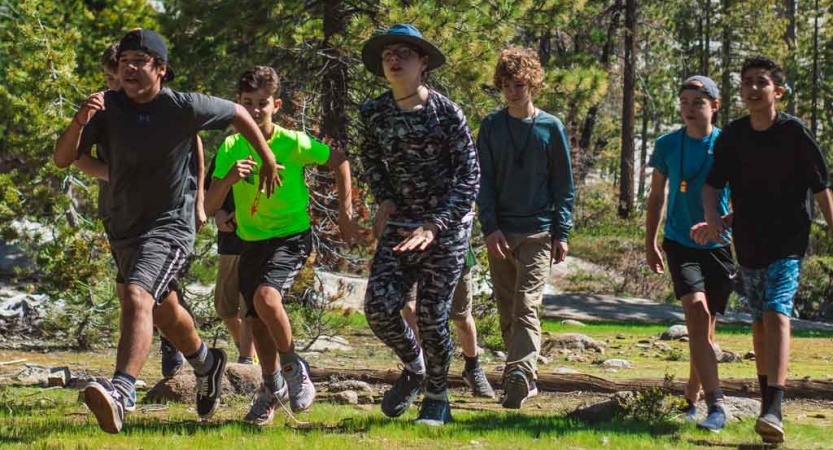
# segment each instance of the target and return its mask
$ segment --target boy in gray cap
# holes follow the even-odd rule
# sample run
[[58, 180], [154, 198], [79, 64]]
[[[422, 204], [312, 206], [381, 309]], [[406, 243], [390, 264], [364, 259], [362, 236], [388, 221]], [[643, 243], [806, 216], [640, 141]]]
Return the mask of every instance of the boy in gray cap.
[[95, 93], [88, 97], [57, 142], [54, 157], [57, 166], [66, 168], [95, 145], [106, 151], [109, 171], [110, 237], [113, 254], [128, 287], [121, 297], [121, 326], [115, 373], [112, 380], [98, 379], [84, 389], [85, 402], [104, 431], [117, 434], [123, 427], [124, 411], [135, 405], [135, 381], [146, 359], [151, 343], [154, 324], [185, 355], [197, 377], [197, 412], [201, 418], [209, 418], [219, 405], [226, 355], [221, 349], [209, 349], [201, 339], [190, 316], [174, 296], [167, 296], [169, 282], [185, 262], [193, 247], [195, 236], [195, 208], [198, 186], [194, 147], [197, 133], [203, 129], [223, 129], [231, 124], [251, 142], [263, 162], [260, 172], [261, 188], [270, 196], [279, 180], [276, 171], [280, 168], [253, 120], [243, 107], [228, 101], [195, 93], [181, 93], [162, 86], [174, 76], [167, 57], [167, 49], [160, 35], [150, 30], [136, 29], [124, 36], [119, 44], [118, 69], [122, 90]]
[[[651, 270], [661, 275], [666, 268], [656, 239], [665, 206], [666, 218], [662, 246], [667, 258], [676, 297], [683, 303], [690, 340], [689, 345], [691, 355], [690, 374], [685, 396], [688, 406], [686, 410], [686, 420], [695, 420], [700, 389], [702, 385], [709, 414], [697, 427], [717, 432], [725, 426], [726, 418], [719, 383], [717, 361], [712, 347], [717, 313], [724, 314], [735, 270], [730, 246], [726, 243], [697, 243], [690, 236], [691, 227], [704, 220], [701, 192], [714, 159], [713, 147], [720, 130], [712, 125], [712, 118], [720, 106], [718, 89], [713, 80], [704, 76], [693, 76], [684, 81], [679, 90], [680, 113], [684, 123], [683, 127], [658, 138], [649, 164], [653, 169], [646, 224], [646, 259]], [[721, 189], [718, 207], [721, 215], [728, 213], [728, 190]]]

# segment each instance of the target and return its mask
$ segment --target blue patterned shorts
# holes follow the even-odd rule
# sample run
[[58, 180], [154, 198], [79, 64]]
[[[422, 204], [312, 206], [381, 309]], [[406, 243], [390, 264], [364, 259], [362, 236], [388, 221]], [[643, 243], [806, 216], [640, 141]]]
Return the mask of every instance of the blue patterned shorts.
[[787, 258], [778, 260], [761, 269], [752, 269], [741, 266], [741, 274], [743, 281], [743, 287], [753, 316], [755, 321], [762, 321], [764, 311], [773, 311], [791, 318], [793, 310], [793, 300], [799, 286], [799, 277], [802, 260], [797, 258]]

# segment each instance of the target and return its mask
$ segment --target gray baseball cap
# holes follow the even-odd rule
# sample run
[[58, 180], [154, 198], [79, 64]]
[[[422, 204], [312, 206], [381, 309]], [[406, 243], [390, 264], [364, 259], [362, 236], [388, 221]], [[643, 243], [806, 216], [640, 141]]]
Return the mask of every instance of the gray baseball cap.
[[718, 99], [720, 95], [719, 90], [715, 82], [711, 78], [700, 75], [695, 75], [685, 80], [680, 87], [679, 92], [686, 90], [694, 90], [702, 93], [712, 99]]

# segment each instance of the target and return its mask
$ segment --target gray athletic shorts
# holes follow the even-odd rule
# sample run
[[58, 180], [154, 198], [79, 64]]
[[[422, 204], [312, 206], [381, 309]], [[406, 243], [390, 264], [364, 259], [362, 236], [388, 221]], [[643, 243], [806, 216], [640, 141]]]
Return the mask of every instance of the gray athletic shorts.
[[165, 239], [153, 237], [155, 238], [138, 239], [126, 244], [120, 244], [111, 248], [120, 272], [124, 278], [125, 283], [138, 285], [151, 294], [158, 306], [169, 292], [169, 284], [186, 262], [190, 252]]

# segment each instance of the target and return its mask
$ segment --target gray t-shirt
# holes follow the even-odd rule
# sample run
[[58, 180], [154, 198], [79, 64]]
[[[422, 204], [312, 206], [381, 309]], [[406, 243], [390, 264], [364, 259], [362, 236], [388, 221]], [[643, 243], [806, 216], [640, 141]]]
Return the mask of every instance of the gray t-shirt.
[[108, 164], [110, 185], [107, 191], [111, 242], [114, 246], [130, 245], [138, 239], [163, 236], [189, 251], [193, 248], [195, 233], [195, 203], [197, 187], [197, 160], [195, 156], [195, 136], [202, 129], [225, 129], [234, 117], [235, 105], [230, 101], [195, 93], [181, 93], [164, 88], [151, 102], [140, 104], [133, 102], [122, 91], [105, 93], [104, 101], [105, 109], [96, 113], [83, 131], [78, 152], [89, 152], [92, 146], [97, 144], [102, 157]]

